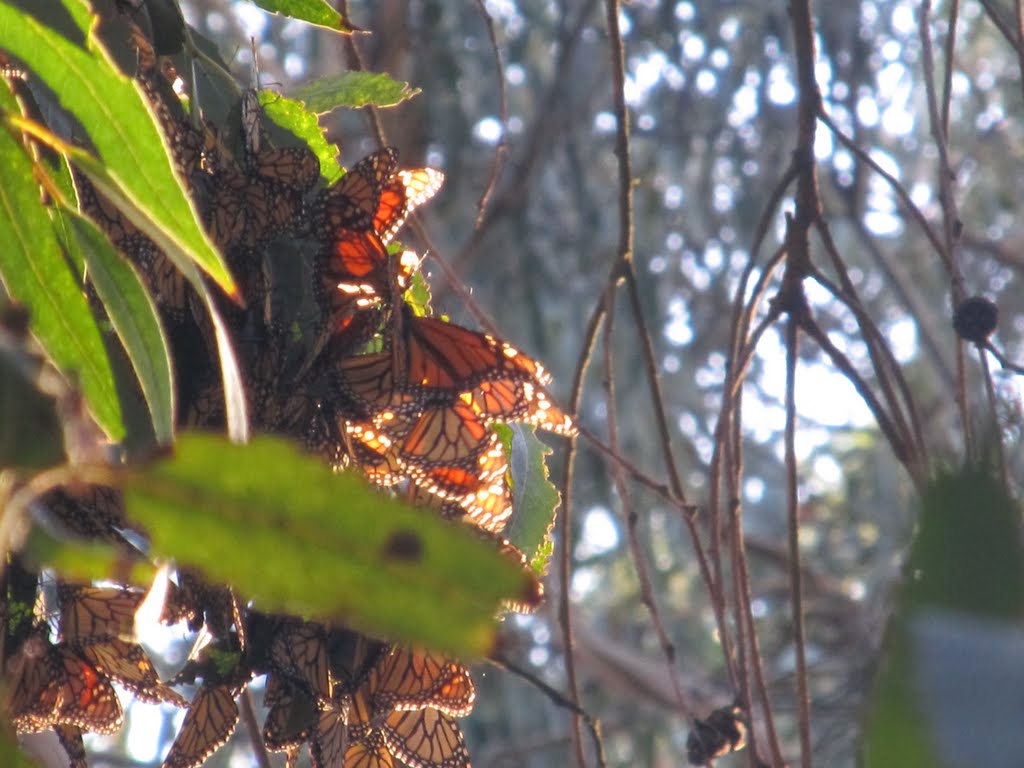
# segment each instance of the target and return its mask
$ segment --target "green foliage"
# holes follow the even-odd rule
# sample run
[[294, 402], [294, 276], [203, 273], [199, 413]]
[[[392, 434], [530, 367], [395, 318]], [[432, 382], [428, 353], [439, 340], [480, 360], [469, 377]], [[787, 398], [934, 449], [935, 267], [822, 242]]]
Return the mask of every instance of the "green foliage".
[[[1024, 566], [1019, 535], [1020, 512], [999, 482], [984, 468], [974, 467], [955, 473], [942, 473], [926, 488], [921, 505], [920, 527], [906, 567], [908, 579], [889, 634], [887, 654], [874, 699], [866, 732], [866, 749], [869, 765], [896, 765], [926, 768], [946, 764], [939, 753], [926, 711], [922, 684], [929, 672], [922, 664], [919, 643], [924, 641], [909, 630], [916, 619], [937, 611], [947, 616], [978, 616], [1018, 621], [1024, 601]], [[955, 711], [957, 701], [943, 704]]]
[[144, 560], [126, 561], [124, 551], [113, 546], [100, 543], [84, 543], [59, 539], [37, 525], [32, 530], [24, 550], [25, 561], [38, 568], [52, 568], [66, 580], [77, 583], [87, 583], [93, 580], [113, 580], [140, 586], [146, 586], [152, 583], [157, 568]]
[[552, 450], [538, 439], [533, 428], [518, 424], [508, 426], [498, 425], [496, 429], [511, 459], [510, 464], [514, 494], [514, 515], [504, 535], [526, 554], [532, 570], [540, 576], [546, 574], [553, 549], [551, 534], [557, 509], [560, 503], [560, 495], [549, 478], [546, 457], [551, 454]]
[[[227, 268], [202, 227], [182, 183], [173, 170], [156, 123], [135, 83], [120, 73], [94, 34], [89, 33], [85, 49], [40, 23], [36, 19], [5, 4], [0, 4], [0, 34], [5, 48], [20, 59], [53, 89], [62, 104], [85, 128], [119, 197], [135, 204], [124, 211], [134, 223], [154, 239], [180, 267], [185, 268], [194, 261], [230, 294], [237, 292]], [[79, 0], [64, 0], [65, 8], [81, 21], [84, 6]]]
[[984, 616], [1018, 619], [1024, 606], [1024, 565], [1020, 537], [1020, 511], [1001, 485], [984, 468], [974, 467], [959, 472], [940, 475], [930, 485], [923, 497], [920, 529], [907, 567], [911, 576], [904, 594], [907, 608], [936, 607]]
[[347, 107], [351, 108], [372, 105], [379, 107], [390, 107], [412, 98], [419, 93], [419, 89], [411, 88], [408, 83], [397, 81], [384, 73], [354, 72], [347, 72], [342, 75], [320, 78], [309, 83], [293, 92], [290, 97], [303, 102], [309, 110], [319, 115], [328, 113], [340, 107]]
[[494, 638], [494, 617], [503, 599], [518, 598], [527, 589], [529, 577], [471, 532], [382, 495], [353, 474], [333, 472], [319, 460], [305, 456], [285, 441], [261, 436], [247, 446], [232, 445], [222, 438], [196, 434], [180, 435], [173, 458], [124, 472], [127, 513], [150, 532], [154, 554], [201, 568], [210, 579], [230, 583], [255, 600], [258, 609], [336, 618], [362, 631], [473, 657], [486, 653]]
[[337, 12], [324, 0], [251, 0], [254, 4], [268, 11], [304, 21], [336, 31], [344, 33], [349, 33], [356, 29], [347, 18]]
[[174, 389], [170, 356], [155, 307], [135, 269], [115, 251], [106, 237], [94, 224], [74, 211], [64, 210], [62, 214], [70, 235], [64, 245], [69, 251], [79, 254], [87, 265], [89, 276], [131, 361], [148, 404], [157, 441], [169, 445], [174, 435]]
[[[0, 239], [5, 245], [4, 259], [0, 259], [0, 274], [9, 295], [26, 306], [31, 313], [34, 332], [58, 366], [66, 372], [74, 372], [98, 422], [111, 438], [117, 440], [124, 436], [124, 427], [110, 363], [94, 318], [78, 283], [62, 254], [49, 218], [40, 200], [39, 188], [33, 177], [33, 165], [22, 144], [7, 131], [0, 129]], [[5, 87], [0, 98], [0, 108], [11, 110], [13, 99]]]
[[266, 91], [261, 91], [259, 95], [260, 102], [268, 118], [303, 141], [318, 158], [320, 162], [321, 176], [331, 185], [342, 176], [338, 161], [339, 148], [326, 140], [324, 129], [319, 125], [316, 114], [306, 110], [301, 102]]

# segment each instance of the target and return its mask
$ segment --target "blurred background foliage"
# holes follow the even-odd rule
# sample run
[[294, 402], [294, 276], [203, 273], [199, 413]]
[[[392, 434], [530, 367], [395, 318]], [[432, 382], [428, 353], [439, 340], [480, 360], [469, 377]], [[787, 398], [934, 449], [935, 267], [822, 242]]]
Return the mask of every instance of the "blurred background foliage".
[[[475, 320], [430, 257], [444, 258], [504, 336], [553, 370], [555, 393], [567, 401], [589, 317], [605, 289], [619, 240], [614, 111], [604, 6], [596, 2], [379, 0], [349, 4], [349, 19], [372, 34], [352, 38], [366, 68], [407, 81], [422, 94], [380, 115], [385, 135], [409, 166], [429, 164], [446, 172], [445, 188], [423, 215], [435, 309], [469, 325]], [[786, 2], [636, 1], [622, 8], [635, 185], [636, 269], [684, 485], [703, 522], [737, 285], [753, 258], [755, 279], [782, 239], [789, 196], [770, 206], [796, 142], [797, 102], [792, 31]], [[797, 381], [799, 511], [815, 765], [846, 766], [857, 763], [884, 633], [918, 517], [918, 495], [855, 390], [810, 343], [802, 346]], [[690, 707], [684, 714], [676, 702], [659, 642], [641, 598], [618, 498], [605, 458], [582, 441], [572, 486], [571, 593], [581, 705], [602, 723], [609, 765], [675, 766], [684, 754], [688, 719], [733, 701], [711, 606], [681, 513], [641, 486], [632, 487], [640, 543]], [[860, 299], [901, 366], [920, 414], [931, 468], [959, 465], [965, 458], [963, 423], [956, 406], [957, 360], [948, 274], [934, 248], [886, 181], [820, 125], [814, 148], [825, 218]], [[1024, 183], [1024, 132], [1020, 61], [992, 19], [1013, 20], [1012, 4], [952, 3], [957, 16], [950, 78], [950, 163], [962, 232], [956, 249], [967, 293], [989, 296], [1001, 310], [995, 344], [1012, 360], [1024, 360], [1024, 291], [1020, 290], [1024, 233], [1015, 211]], [[927, 10], [940, 67], [933, 77], [942, 92], [951, 2], [854, 1], [816, 4], [816, 74], [827, 114], [864, 154], [893, 176], [935, 230], [942, 230], [939, 151], [930, 130], [919, 22]], [[776, 721], [788, 760], [796, 760], [796, 712], [783, 444], [784, 344], [780, 325], [762, 337], [744, 386], [742, 508], [755, 619]], [[243, 82], [252, 70], [254, 38], [262, 87], [287, 95], [307, 80], [357, 67], [349, 40], [228, 0], [182, 1], [187, 21], [215, 42]], [[571, 761], [570, 719], [541, 693], [503, 670], [479, 668], [476, 712], [463, 723], [477, 766], [563, 766]], [[617, 404], [623, 456], [656, 479], [665, 476], [635, 328], [623, 319], [615, 333]], [[965, 356], [968, 417], [982, 446], [1001, 444], [1011, 493], [1018, 494], [1023, 476], [1021, 378], [994, 368], [995, 405], [988, 403], [977, 353]], [[550, 601], [538, 616], [506, 619], [505, 654], [559, 690], [566, 686], [556, 581], [549, 578]], [[863, 341], [850, 311], [808, 283], [807, 295], [817, 322], [874, 384]], [[376, 146], [366, 114], [341, 110], [324, 119], [346, 167]], [[579, 422], [604, 436], [608, 417], [598, 361], [586, 376]], [[131, 727], [109, 749], [109, 765], [154, 764], [162, 749], [131, 747]], [[248, 764], [248, 744], [236, 736], [237, 752], [221, 751], [210, 765]], [[497, 152], [504, 158], [483, 219], [475, 223]], [[834, 275], [819, 241], [812, 237], [812, 258], [825, 274]], [[768, 236], [758, 255], [749, 252], [767, 211]], [[742, 751], [719, 765], [751, 765]], [[984, 498], [966, 493], [963, 505], [985, 506]], [[555, 451], [553, 477], [565, 452]]]

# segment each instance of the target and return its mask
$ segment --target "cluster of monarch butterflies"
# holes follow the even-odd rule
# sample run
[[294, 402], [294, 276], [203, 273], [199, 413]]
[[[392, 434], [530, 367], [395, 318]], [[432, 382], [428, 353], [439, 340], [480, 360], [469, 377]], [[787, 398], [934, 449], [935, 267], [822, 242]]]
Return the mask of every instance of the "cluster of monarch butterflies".
[[[265, 147], [255, 92], [244, 93], [237, 137], [186, 115], [169, 84], [174, 75], [137, 26], [131, 26], [140, 86], [152, 103], [175, 161], [213, 240], [223, 252], [247, 299], [243, 310], [222, 299], [223, 314], [236, 338], [255, 429], [291, 436], [336, 467], [360, 470], [372, 481], [439, 515], [471, 525], [525, 569], [525, 556], [500, 536], [512, 512], [507, 458], [492, 423], [518, 421], [560, 434], [572, 434], [573, 424], [544, 391], [550, 377], [542, 366], [500, 339], [423, 314], [404, 298], [418, 267], [418, 258], [392, 243], [408, 215], [438, 192], [444, 176], [433, 169], [400, 170], [396, 150], [384, 147], [358, 162], [334, 185], [318, 191], [319, 161], [306, 147]], [[7, 715], [20, 733], [54, 728], [76, 768], [86, 765], [81, 732], [112, 733], [124, 719], [114, 683], [142, 700], [187, 707], [187, 714], [164, 762], [165, 768], [195, 768], [229, 739], [239, 719], [238, 697], [253, 680], [265, 675], [263, 743], [295, 764], [303, 747], [317, 768], [465, 768], [471, 763], [457, 719], [470, 713], [476, 695], [468, 669], [455, 661], [423, 649], [396, 647], [337, 626], [257, 613], [227, 586], [207, 584], [200, 574], [178, 570], [161, 620], [204, 630], [212, 639], [172, 680], [162, 681], [133, 633], [134, 614], [144, 596], [137, 590], [59, 584], [55, 628], [36, 604], [45, 591], [35, 574], [25, 574], [20, 590], [6, 584], [7, 614], [2, 616]], [[80, 206], [136, 267], [157, 301], [177, 367], [178, 400], [183, 425], [221, 427], [224, 419], [215, 345], [202, 302], [160, 249], [75, 172]], [[92, 487], [60, 490], [44, 499], [54, 517], [77, 536], [116, 543], [131, 557], [141, 557], [134, 542], [116, 489]], [[295, 314], [281, 318], [277, 268], [267, 254], [283, 241], [311, 243], [306, 288], [317, 319], [295, 339]], [[531, 610], [542, 596], [539, 584], [512, 609]], [[189, 702], [170, 686], [200, 682]]]

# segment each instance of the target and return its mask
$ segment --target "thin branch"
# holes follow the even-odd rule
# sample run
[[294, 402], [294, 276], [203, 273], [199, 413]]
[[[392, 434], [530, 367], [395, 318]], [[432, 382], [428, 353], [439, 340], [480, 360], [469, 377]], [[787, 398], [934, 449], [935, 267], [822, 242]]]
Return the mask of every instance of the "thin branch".
[[812, 768], [812, 752], [810, 732], [810, 697], [808, 688], [802, 592], [802, 575], [799, 566], [799, 506], [795, 443], [796, 421], [795, 386], [799, 336], [797, 318], [792, 316], [787, 320], [786, 333], [785, 458], [787, 497], [787, 525], [789, 556], [794, 567], [790, 567], [790, 595], [796, 665], [796, 678], [802, 767]]
[[599, 768], [605, 768], [607, 761], [605, 754], [600, 722], [581, 707], [571, 698], [549, 685], [533, 673], [498, 654], [490, 656], [489, 661], [498, 667], [520, 678], [546, 695], [552, 703], [561, 708], [569, 710], [575, 717], [580, 719], [587, 725], [593, 740]]
[[[694, 715], [692, 706], [684, 693], [676, 665], [676, 651], [663, 622], [654, 594], [645, 554], [642, 549], [638, 535], [639, 515], [636, 510], [621, 465], [613, 465], [612, 479], [622, 505], [622, 511], [625, 518], [628, 544], [639, 584], [641, 601], [647, 609], [664, 654], [675, 697], [681, 711], [688, 719], [692, 728]], [[605, 396], [609, 445], [615, 450], [620, 449], [616, 399], [614, 357], [613, 353], [615, 310], [614, 286], [610, 284], [606, 289], [605, 304], [607, 311], [603, 344]]]
[[488, 180], [477, 206], [478, 210], [474, 225], [474, 231], [478, 231], [482, 228], [489, 202], [502, 168], [508, 145], [507, 135], [508, 129], [508, 118], [507, 95], [505, 77], [505, 67], [502, 53], [496, 37], [495, 27], [492, 18], [488, 12], [484, 0], [476, 0], [477, 8], [484, 21], [495, 58], [499, 107], [499, 119], [501, 126], [501, 134], [496, 147]]
[[260, 768], [272, 768], [268, 752], [263, 741], [260, 727], [256, 719], [254, 708], [250, 691], [246, 686], [239, 698], [241, 717], [246, 726], [254, 755]]
[[[572, 566], [571, 521], [573, 508], [572, 485], [577, 447], [577, 439], [569, 437], [563, 474], [559, 486], [562, 493], [562, 509], [557, 518], [557, 574], [559, 586], [558, 616], [561, 627], [569, 695], [575, 703], [579, 701], [579, 694], [574, 653], [570, 605], [570, 587]], [[577, 421], [582, 394], [583, 381], [604, 316], [604, 301], [596, 305], [588, 322], [574, 375], [569, 403], [569, 412]], [[573, 743], [579, 768], [585, 768], [579, 715], [574, 713], [571, 718]]]

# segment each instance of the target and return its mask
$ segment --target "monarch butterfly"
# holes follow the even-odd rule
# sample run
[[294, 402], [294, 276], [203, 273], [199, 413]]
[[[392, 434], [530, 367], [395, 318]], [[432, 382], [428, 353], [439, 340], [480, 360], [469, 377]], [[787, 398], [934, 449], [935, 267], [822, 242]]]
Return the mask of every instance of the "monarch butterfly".
[[687, 752], [689, 762], [693, 765], [703, 765], [741, 749], [746, 745], [747, 730], [742, 711], [738, 706], [725, 706], [711, 712], [706, 720], [696, 719], [694, 726], [687, 739]]
[[300, 196], [261, 178], [247, 175], [230, 167], [215, 176], [209, 219], [207, 223], [212, 239], [225, 251], [241, 246], [251, 248], [258, 246], [268, 238], [289, 230], [300, 211], [302, 203]]
[[305, 192], [315, 185], [320, 175], [320, 162], [316, 155], [306, 147], [290, 147], [286, 148], [264, 150], [255, 154], [249, 161], [252, 174], [298, 192]]
[[119, 529], [130, 527], [124, 516], [123, 497], [119, 490], [106, 486], [88, 485], [73, 490], [69, 488], [61, 488], [47, 494], [43, 499], [43, 506], [68, 530], [84, 537], [105, 540], [118, 545], [126, 545]]
[[486, 448], [474, 462], [464, 461], [426, 467], [408, 465], [407, 469], [414, 483], [428, 493], [447, 501], [457, 504], [462, 508], [467, 522], [494, 533], [500, 533], [512, 512], [512, 501], [505, 479], [508, 463], [496, 433], [491, 432], [485, 441]]
[[398, 153], [393, 147], [385, 147], [369, 155], [358, 162], [333, 186], [323, 192], [317, 207], [316, 219], [329, 240], [344, 230], [365, 231], [373, 228], [382, 191], [397, 170]]
[[81, 729], [75, 726], [63, 724], [57, 724], [52, 727], [69, 758], [69, 768], [87, 768], [87, 758], [84, 746]]
[[7, 664], [8, 688], [7, 711], [18, 732], [33, 732], [45, 729], [50, 724], [60, 702], [61, 691], [59, 677], [50, 656], [52, 645], [48, 640], [45, 626], [33, 629], [23, 642], [18, 652], [10, 658]]
[[365, 683], [381, 658], [387, 654], [391, 646], [344, 628], [332, 628], [328, 634], [328, 647], [335, 700], [352, 693]]
[[164, 768], [196, 768], [228, 740], [239, 719], [239, 712], [235, 699], [235, 693], [230, 685], [202, 685], [192, 701], [179, 732], [163, 763]]
[[327, 243], [320, 260], [321, 285], [328, 297], [342, 286], [367, 286], [366, 293], [390, 300], [408, 276], [409, 268], [405, 266], [392, 267], [392, 259], [385, 248], [412, 210], [429, 200], [440, 188], [444, 178], [440, 172], [429, 168], [397, 171], [397, 150], [384, 148], [361, 160], [334, 186], [323, 193], [314, 217]]
[[147, 285], [159, 308], [175, 323], [185, 322], [189, 312], [189, 288], [186, 278], [173, 262], [147, 238], [140, 236], [129, 241], [123, 249], [138, 267]]
[[389, 243], [404, 223], [409, 213], [431, 199], [440, 189], [444, 180], [444, 174], [432, 168], [419, 168], [421, 169], [397, 171], [381, 191], [374, 219], [373, 227], [385, 244]]
[[107, 198], [100, 194], [86, 176], [73, 168], [72, 176], [78, 200], [80, 211], [93, 221], [103, 230], [114, 245], [120, 248], [132, 237], [142, 235], [136, 226]]
[[401, 330], [394, 341], [395, 366], [399, 383], [430, 398], [461, 398], [470, 403], [485, 421], [523, 421], [553, 432], [570, 435], [574, 433], [571, 420], [552, 403], [543, 389], [551, 380], [545, 368], [506, 342], [433, 317], [418, 317], [405, 307]]
[[54, 669], [52, 673], [60, 682], [59, 703], [53, 718], [54, 723], [76, 726], [86, 731], [107, 735], [115, 733], [123, 724], [123, 711], [119, 700], [109, 680], [94, 666], [75, 650], [65, 645], [58, 645], [51, 648], [50, 659]]
[[288, 682], [283, 678], [271, 673], [267, 675], [266, 692], [263, 700], [269, 710], [264, 724], [263, 735], [266, 746], [273, 751], [286, 751], [299, 746], [310, 738], [314, 726], [319, 716], [318, 707], [314, 698], [300, 687]]
[[103, 636], [130, 637], [134, 635], [135, 614], [145, 596], [144, 592], [120, 588], [101, 588], [61, 583], [57, 585], [57, 600], [60, 611], [60, 629], [62, 640], [69, 641]]
[[471, 408], [483, 423], [498, 421], [521, 421], [561, 434], [571, 435], [575, 432], [571, 419], [553, 404], [543, 389], [551, 378], [543, 367], [505, 342], [435, 318], [414, 316], [405, 306], [403, 321], [390, 350], [341, 359], [334, 367], [335, 386], [356, 419], [381, 411], [402, 409], [412, 403], [423, 405], [464, 403]]
[[411, 711], [394, 711], [389, 715], [380, 729], [388, 749], [393, 757], [413, 768], [470, 768], [470, 758], [461, 730], [454, 718], [433, 708]]
[[89, 662], [100, 672], [119, 683], [136, 696], [139, 700], [150, 703], [168, 702], [180, 707], [187, 707], [187, 702], [180, 694], [160, 682], [158, 674], [147, 653], [139, 644], [126, 641], [116, 637], [102, 638], [93, 637], [88, 641], [74, 643], [78, 653]]
[[466, 668], [433, 652], [406, 648], [395, 648], [377, 664], [373, 698], [375, 707], [405, 710], [432, 707], [454, 716], [464, 716], [471, 713], [475, 699], [475, 687]]
[[[347, 703], [326, 708], [319, 715], [310, 743], [310, 757], [313, 768], [350, 768], [349, 756], [350, 742], [348, 727], [350, 716]], [[381, 736], [380, 743], [385, 755], [388, 755]]]
[[278, 628], [271, 643], [271, 670], [302, 686], [317, 699], [326, 704], [332, 702], [332, 693], [326, 639], [326, 635], [322, 626], [311, 622], [294, 622], [288, 621]]
[[[361, 742], [354, 743], [344, 751], [344, 768], [393, 768], [395, 764], [382, 734], [375, 732]], [[336, 762], [331, 763], [313, 760], [313, 768], [329, 768], [329, 766], [338, 766], [343, 764]]]
[[491, 431], [478, 418], [470, 407], [460, 401], [454, 405], [428, 408], [418, 412], [384, 411], [371, 424], [347, 422], [345, 428], [354, 449], [353, 453], [379, 484], [389, 485], [401, 478], [403, 471], [415, 478], [430, 470], [454, 466], [463, 467], [475, 472], [489, 446]]

